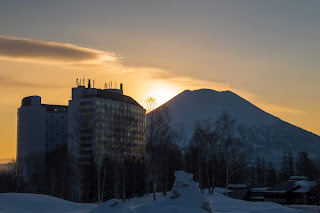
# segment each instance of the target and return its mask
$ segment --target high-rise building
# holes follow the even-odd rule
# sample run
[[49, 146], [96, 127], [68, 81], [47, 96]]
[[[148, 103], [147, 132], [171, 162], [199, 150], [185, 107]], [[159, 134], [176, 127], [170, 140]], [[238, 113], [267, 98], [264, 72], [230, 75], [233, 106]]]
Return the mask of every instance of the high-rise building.
[[45, 169], [47, 154], [54, 151], [67, 144], [68, 130], [68, 106], [41, 104], [41, 97], [37, 96], [31, 96], [23, 98], [21, 106], [18, 110], [17, 117], [17, 156], [18, 170], [23, 174], [24, 181], [32, 183], [36, 182], [39, 177], [39, 173], [43, 173]]
[[72, 88], [72, 100], [69, 101], [69, 141], [68, 145], [71, 152], [77, 150], [78, 157], [81, 164], [90, 164], [92, 160], [98, 161], [107, 156], [111, 158], [123, 158], [127, 156], [134, 156], [141, 157], [145, 155], [146, 134], [145, 130], [146, 126], [146, 110], [131, 97], [123, 95], [122, 84], [119, 89], [103, 89], [87, 88], [83, 86]]
[[146, 110], [131, 97], [123, 95], [122, 84], [120, 85], [120, 89], [99, 89], [91, 88], [89, 83], [88, 88], [80, 85], [72, 89], [72, 100], [69, 101], [69, 116], [68, 129], [69, 133], [68, 146], [68, 152], [69, 158], [75, 166], [74, 178], [71, 186], [76, 193], [82, 195], [84, 199], [92, 193], [93, 188], [97, 186], [97, 173], [100, 169], [104, 160], [109, 159], [117, 164], [128, 158], [135, 157], [140, 159], [145, 156], [146, 136]]
[[88, 178], [93, 180], [89, 184], [96, 184], [93, 179], [94, 171], [107, 158], [121, 163], [124, 160], [133, 157], [141, 159], [145, 157], [146, 135], [146, 110], [132, 98], [123, 94], [122, 83], [119, 89], [99, 89], [91, 88], [90, 83], [87, 87], [80, 85], [72, 89], [72, 98], [69, 102], [69, 106], [49, 105], [41, 103], [41, 97], [37, 96], [32, 96], [24, 98], [21, 106], [18, 110], [17, 153], [18, 170], [22, 175], [24, 182], [35, 187], [51, 187], [55, 181], [65, 178], [59, 176], [59, 172], [65, 174], [67, 170], [72, 169], [71, 173], [73, 178], [71, 182], [77, 188], [82, 188], [87, 183], [89, 183]]

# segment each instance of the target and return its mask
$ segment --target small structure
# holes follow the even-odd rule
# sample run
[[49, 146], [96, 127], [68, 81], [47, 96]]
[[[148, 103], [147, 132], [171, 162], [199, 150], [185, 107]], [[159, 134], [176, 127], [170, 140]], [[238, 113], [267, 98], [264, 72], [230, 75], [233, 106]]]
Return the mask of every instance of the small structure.
[[270, 188], [268, 187], [263, 187], [259, 188], [251, 188], [248, 194], [247, 199], [249, 201], [255, 201], [253, 202], [260, 201], [264, 201], [264, 192]]
[[287, 205], [291, 204], [310, 205], [319, 205], [318, 198], [319, 187], [317, 186], [315, 181], [309, 181], [308, 177], [298, 176], [292, 176], [288, 180], [271, 187], [264, 192], [264, 200], [267, 201], [277, 202], [278, 203]]
[[229, 191], [230, 190], [232, 191], [225, 194], [229, 197], [236, 199], [243, 200], [247, 200], [248, 198], [248, 194], [250, 190], [250, 189], [247, 185], [243, 184], [229, 184], [228, 187]]

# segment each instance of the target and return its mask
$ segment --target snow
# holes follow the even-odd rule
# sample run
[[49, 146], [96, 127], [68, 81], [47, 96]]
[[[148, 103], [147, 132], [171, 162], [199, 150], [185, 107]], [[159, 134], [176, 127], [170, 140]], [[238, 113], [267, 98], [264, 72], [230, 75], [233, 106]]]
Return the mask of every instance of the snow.
[[320, 211], [320, 206], [304, 205], [288, 205], [288, 207], [297, 209], [301, 210], [305, 212], [314, 213], [319, 213]]
[[[49, 196], [43, 195], [27, 194], [9, 193], [7, 194], [0, 194], [0, 213], [59, 213], [101, 213], [110, 213], [117, 212], [105, 207], [105, 203], [99, 206], [91, 204], [79, 204], [66, 201]], [[203, 198], [212, 199], [213, 204], [212, 205], [215, 213], [224, 212], [245, 213], [243, 212], [270, 213], [278, 212], [291, 213], [303, 212], [296, 209], [300, 209], [307, 212], [319, 212], [320, 207], [316, 206], [309, 206], [291, 205], [287, 207], [276, 203], [260, 202], [253, 202], [238, 200], [227, 197], [222, 194], [215, 192], [213, 195], [205, 194]], [[158, 198], [160, 201], [152, 202], [152, 194], [149, 195], [139, 198], [132, 199], [125, 203], [134, 211], [129, 212], [144, 213], [163, 212], [160, 210], [166, 208], [159, 204], [164, 198], [158, 193]], [[143, 207], [145, 205], [152, 205], [157, 208], [158, 208], [158, 211], [151, 209], [144, 211], [140, 208], [139, 212], [137, 206]], [[186, 208], [183, 208], [186, 213], [197, 213], [196, 211], [192, 211]], [[177, 204], [174, 208], [178, 209], [181, 207]], [[178, 210], [172, 212], [182, 212]], [[118, 211], [122, 213], [127, 211]]]
[[[224, 188], [219, 187], [215, 187], [214, 190], [214, 192], [221, 193], [223, 194], [226, 193], [226, 189]], [[228, 189], [228, 192], [234, 192], [232, 190]]]
[[251, 212], [260, 213], [272, 213], [276, 212], [293, 213], [304, 212], [300, 210], [311, 212], [317, 212], [320, 207], [292, 205], [288, 207], [276, 203], [266, 202], [254, 202], [232, 199], [216, 191], [224, 191], [217, 189], [213, 194], [208, 194], [207, 189], [202, 196], [199, 190], [198, 184], [192, 180], [192, 175], [181, 171], [176, 171], [176, 180], [172, 191], [164, 198], [159, 192], [157, 195], [158, 201], [152, 201], [152, 194], [138, 198], [127, 200], [126, 205], [119, 200], [112, 199], [104, 203], [99, 206], [95, 204], [80, 204], [67, 201], [57, 198], [45, 195], [35, 194], [10, 193], [0, 194], [0, 213], [59, 213], [146, 213], [204, 213], [213, 212], [211, 208], [213, 208], [215, 213], [224, 212], [247, 213]]
[[253, 212], [256, 213], [294, 213], [303, 212], [296, 209], [289, 208], [285, 206], [276, 203], [268, 202], [253, 202], [234, 199], [227, 197], [222, 194], [216, 193], [212, 194], [214, 195], [210, 195], [204, 196], [211, 200], [212, 198], [214, 212], [218, 213], [219, 212], [226, 212], [247, 213]]
[[296, 181], [295, 184], [303, 188], [310, 188], [316, 185], [314, 181], [311, 181], [304, 180], [300, 181]]
[[244, 184], [229, 184], [228, 187], [230, 188], [234, 188], [241, 189], [249, 187], [248, 186]]
[[251, 192], [263, 192], [268, 190], [270, 188], [268, 187], [262, 187], [260, 188], [251, 188]]
[[80, 204], [67, 201], [61, 199], [46, 195], [34, 194], [10, 193], [6, 193], [4, 194], [0, 194], [0, 213], [53, 213], [57, 212], [76, 213], [86, 213], [97, 205], [84, 204]]
[[311, 189], [309, 188], [300, 188], [293, 191], [295, 193], [306, 193]]
[[288, 123], [260, 109], [239, 96], [229, 91], [220, 92], [207, 89], [201, 89], [192, 91], [186, 90], [164, 104], [169, 110], [172, 117], [172, 122], [173, 127], [177, 127], [183, 131], [183, 138], [180, 143], [181, 147], [187, 146], [192, 135], [195, 121], [200, 121], [209, 120], [214, 121], [220, 116], [222, 112], [226, 112], [231, 113], [232, 117], [236, 118], [239, 124], [243, 124], [247, 127], [246, 142], [247, 147], [251, 148], [251, 159], [254, 160], [256, 155], [264, 157], [266, 161], [274, 162], [275, 167], [279, 169], [283, 153], [290, 151], [295, 155], [299, 152], [304, 151], [308, 152], [310, 157], [315, 157], [320, 156], [320, 146], [316, 145], [320, 143], [320, 137], [310, 132], [304, 130]]
[[135, 213], [135, 211], [131, 209], [121, 201], [116, 199], [112, 199], [105, 202], [99, 206], [91, 210], [89, 213]]
[[148, 212], [157, 213], [173, 213], [171, 212], [180, 213], [191, 212], [204, 213], [213, 212], [212, 208], [211, 201], [203, 197], [200, 193], [199, 184], [192, 180], [193, 175], [182, 171], [176, 171], [175, 173], [176, 179], [172, 190], [163, 200], [149, 204], [144, 205], [139, 207], [135, 209], [137, 213], [150, 213]]
[[288, 179], [291, 180], [309, 180], [309, 178], [305, 176], [292, 176]]

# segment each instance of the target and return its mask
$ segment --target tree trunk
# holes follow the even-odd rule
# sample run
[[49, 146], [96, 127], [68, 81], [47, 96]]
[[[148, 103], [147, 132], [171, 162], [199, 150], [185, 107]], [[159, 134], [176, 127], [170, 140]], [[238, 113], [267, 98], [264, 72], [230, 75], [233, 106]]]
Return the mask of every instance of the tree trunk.
[[228, 162], [226, 162], [226, 196], [228, 196], [228, 183], [229, 179], [228, 181], [229, 176], [228, 167]]
[[155, 202], [156, 200], [156, 182], [157, 181], [153, 180], [153, 198]]
[[102, 188], [102, 194], [101, 197], [103, 203], [104, 201], [104, 192], [105, 184], [106, 172], [107, 162], [104, 167], [103, 179]]
[[126, 188], [125, 183], [125, 167], [123, 164], [123, 171], [122, 169], [123, 177], [122, 187], [123, 189], [123, 203], [125, 203], [126, 197], [126, 193], [125, 186]]
[[212, 163], [212, 189], [210, 194], [213, 194], [215, 186], [215, 176], [214, 167], [214, 163]]

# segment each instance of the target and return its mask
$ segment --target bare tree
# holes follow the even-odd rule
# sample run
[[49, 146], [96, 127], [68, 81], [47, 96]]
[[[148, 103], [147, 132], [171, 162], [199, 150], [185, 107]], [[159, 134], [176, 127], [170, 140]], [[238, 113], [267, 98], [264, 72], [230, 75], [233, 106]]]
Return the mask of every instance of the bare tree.
[[163, 193], [166, 194], [167, 187], [168, 183], [168, 172], [166, 172], [168, 169], [168, 160], [172, 159], [174, 151], [176, 152], [176, 156], [179, 156], [180, 150], [176, 144], [176, 132], [172, 128], [170, 124], [172, 119], [168, 109], [165, 105], [155, 110], [156, 104], [155, 98], [150, 97], [146, 100], [146, 104], [149, 110], [147, 122], [147, 143], [146, 147], [147, 151], [147, 163], [149, 175], [149, 179], [152, 186], [153, 198], [156, 201], [156, 194], [157, 184], [161, 183]]
[[220, 179], [225, 176], [225, 181], [223, 184], [227, 189], [230, 177], [243, 169], [243, 158], [245, 149], [241, 145], [243, 141], [243, 134], [241, 128], [231, 116], [231, 115], [225, 112], [214, 122], [208, 120], [200, 122], [196, 122], [194, 129], [193, 137], [191, 139], [189, 146], [186, 151], [186, 158], [193, 158], [196, 157], [197, 165], [189, 167], [193, 162], [187, 159], [186, 159], [187, 167], [192, 170], [197, 174], [198, 181], [201, 189], [208, 188], [210, 193], [213, 193], [214, 188], [221, 183]]

